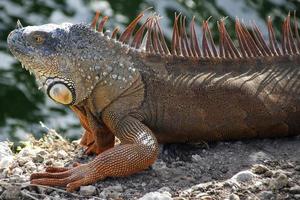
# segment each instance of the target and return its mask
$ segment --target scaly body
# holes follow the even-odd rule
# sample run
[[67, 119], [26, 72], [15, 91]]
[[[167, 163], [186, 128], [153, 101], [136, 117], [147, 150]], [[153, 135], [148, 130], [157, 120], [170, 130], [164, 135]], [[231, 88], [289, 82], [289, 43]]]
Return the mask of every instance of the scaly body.
[[[171, 50], [167, 47], [156, 16], [149, 17], [137, 32], [132, 36], [133, 29], [144, 14], [140, 14], [121, 35], [118, 40], [114, 39], [116, 31], [110, 36], [105, 36], [102, 31], [107, 18], [101, 20], [96, 31], [97, 14], [91, 26], [66, 24], [19, 28], [11, 33], [8, 38], [9, 47], [14, 55], [35, 74], [38, 81], [54, 101], [70, 106], [77, 115], [86, 131], [80, 143], [87, 146], [87, 153], [93, 152], [99, 154], [94, 161], [71, 168], [48, 168], [46, 173], [38, 173], [31, 175], [32, 183], [59, 186], [67, 186], [68, 191], [72, 191], [82, 185], [89, 184], [109, 176], [122, 176], [131, 174], [146, 168], [154, 162], [158, 153], [158, 143], [211, 141], [263, 137], [272, 137], [294, 135], [300, 132], [300, 42], [297, 25], [295, 21], [295, 34], [291, 31], [289, 15], [284, 22], [282, 48], [277, 46], [271, 21], [268, 22], [270, 46], [264, 41], [258, 28], [254, 24], [252, 34], [237, 20], [236, 25], [236, 32], [239, 44], [238, 50], [227, 33], [223, 19], [218, 24], [220, 35], [220, 47], [216, 48], [206, 21], [203, 25], [202, 51], [199, 47], [193, 20], [191, 24], [190, 38], [186, 35], [185, 20], [176, 15]], [[121, 144], [114, 147], [115, 136], [120, 139]]]

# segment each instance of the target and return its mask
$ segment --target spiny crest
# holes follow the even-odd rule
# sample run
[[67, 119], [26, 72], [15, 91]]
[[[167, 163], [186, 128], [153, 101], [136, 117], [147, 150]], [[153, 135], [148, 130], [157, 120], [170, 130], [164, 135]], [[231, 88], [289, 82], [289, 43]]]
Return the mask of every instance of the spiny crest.
[[[186, 17], [175, 13], [175, 16], [171, 46], [170, 50], [167, 44], [163, 32], [159, 23], [160, 17], [155, 14], [147, 18], [145, 22], [134, 32], [138, 24], [144, 16], [144, 11], [134, 19], [120, 35], [121, 36], [117, 39], [118, 27], [111, 33], [111, 38], [116, 38], [119, 42], [126, 44], [135, 49], [143, 51], [149, 54], [154, 54], [164, 56], [172, 55], [193, 58], [217, 58], [236, 59], [256, 57], [291, 55], [300, 55], [300, 39], [298, 29], [298, 24], [296, 19], [296, 15], [294, 12], [294, 23], [292, 28], [290, 15], [289, 13], [282, 25], [282, 33], [281, 48], [276, 40], [271, 18], [269, 17], [267, 21], [269, 39], [269, 43], [265, 41], [260, 30], [253, 21], [249, 30], [237, 17], [235, 21], [235, 29], [238, 45], [234, 44], [233, 40], [228, 33], [225, 24], [225, 18], [221, 18], [217, 23], [219, 35], [219, 43], [218, 48], [215, 44], [209, 24], [210, 18], [202, 22], [202, 29], [203, 33], [201, 47], [200, 46], [195, 28], [195, 17], [191, 19], [188, 35], [186, 28]], [[99, 22], [100, 13], [97, 12], [90, 26], [99, 32], [103, 32], [103, 28], [108, 19], [107, 15]]]

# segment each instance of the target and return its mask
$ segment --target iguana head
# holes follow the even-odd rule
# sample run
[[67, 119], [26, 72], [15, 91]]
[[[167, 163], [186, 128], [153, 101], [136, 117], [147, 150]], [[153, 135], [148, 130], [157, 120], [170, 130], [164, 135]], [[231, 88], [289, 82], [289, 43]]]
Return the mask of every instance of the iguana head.
[[53, 24], [47, 24], [39, 26], [31, 26], [23, 27], [19, 26], [8, 35], [8, 46], [13, 55], [18, 59], [27, 70], [35, 75], [37, 81], [41, 88], [44, 88], [46, 92], [51, 98], [57, 102], [67, 105], [77, 104], [88, 96], [100, 78], [99, 72], [99, 68], [103, 67], [102, 56], [101, 50], [108, 50], [100, 46], [105, 39], [104, 35], [94, 30], [87, 24], [76, 24], [64, 23], [59, 25]]
[[[76, 24], [64, 23], [59, 25], [55, 24], [47, 24], [39, 26], [31, 26], [23, 27], [19, 24], [16, 29], [10, 33], [7, 40], [9, 49], [12, 53], [22, 64], [29, 72], [34, 74], [40, 87], [45, 89], [48, 96], [57, 102], [67, 105], [72, 105], [77, 104], [89, 96], [97, 83], [108, 84], [113, 84], [117, 82], [120, 87], [119, 89], [124, 89], [126, 85], [130, 85], [135, 79], [137, 72], [129, 54], [131, 50], [135, 52], [144, 52], [150, 54], [170, 55], [170, 54], [158, 22], [158, 16], [150, 16], [143, 25], [133, 34], [135, 28], [144, 15], [144, 12], [137, 16], [127, 27], [117, 40], [116, 38], [118, 27], [110, 34], [107, 32], [103, 33], [104, 26], [108, 18], [104, 17], [98, 24], [99, 15], [98, 11], [91, 24]], [[153, 29], [156, 34], [147, 32]]]

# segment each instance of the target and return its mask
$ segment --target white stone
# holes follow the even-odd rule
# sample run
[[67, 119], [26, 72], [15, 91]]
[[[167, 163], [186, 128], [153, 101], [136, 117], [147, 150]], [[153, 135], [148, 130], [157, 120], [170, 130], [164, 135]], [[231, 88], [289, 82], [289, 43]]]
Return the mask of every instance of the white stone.
[[257, 176], [251, 172], [252, 171], [246, 170], [244, 171], [238, 172], [238, 173], [234, 175], [231, 179], [237, 181], [239, 183], [245, 182], [249, 182], [253, 181], [253, 179]]
[[172, 200], [172, 198], [170, 194], [166, 192], [162, 193], [158, 192], [151, 192], [144, 195], [144, 196], [139, 199], [140, 200]]
[[79, 191], [81, 195], [85, 196], [89, 196], [94, 195], [96, 191], [96, 187], [91, 185], [87, 185], [89, 186], [82, 186], [80, 187], [80, 191]]

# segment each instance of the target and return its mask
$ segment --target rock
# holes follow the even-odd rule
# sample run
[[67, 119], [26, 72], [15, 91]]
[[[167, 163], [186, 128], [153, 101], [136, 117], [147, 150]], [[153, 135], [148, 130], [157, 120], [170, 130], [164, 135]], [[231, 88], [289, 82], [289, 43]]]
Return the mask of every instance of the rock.
[[0, 170], [8, 168], [12, 163], [13, 161], [13, 156], [9, 156], [11, 155], [7, 156], [1, 157], [0, 164]]
[[27, 162], [24, 166], [27, 170], [32, 171], [33, 171], [37, 168], [35, 163], [32, 162], [34, 161], [31, 161]]
[[29, 181], [29, 176], [23, 175], [24, 174], [20, 175], [19, 176], [19, 182], [22, 183], [28, 181]]
[[264, 186], [263, 182], [259, 181], [256, 181], [253, 186], [253, 189], [255, 189], [259, 191], [263, 190]]
[[269, 171], [269, 169], [265, 166], [261, 164], [256, 164], [252, 167], [252, 171], [256, 174], [263, 174], [267, 171]]
[[291, 192], [289, 193], [296, 194], [300, 194], [300, 186], [296, 185], [297, 186], [291, 187], [289, 191]]
[[214, 199], [210, 196], [203, 196], [198, 199], [202, 200], [212, 200]]
[[13, 154], [13, 152], [11, 150], [9, 146], [9, 143], [5, 141], [6, 142], [0, 142], [0, 157], [12, 156]]
[[[50, 193], [50, 196], [54, 197], [54, 200], [56, 197], [57, 200], [61, 197], [60, 196], [57, 191], [54, 191]], [[52, 199], [53, 199], [53, 198], [52, 197]]]
[[294, 194], [294, 197], [296, 200], [300, 200], [300, 194], [296, 194], [295, 196]]
[[249, 182], [253, 181], [253, 180], [255, 176], [256, 175], [251, 172], [251, 171], [245, 170], [247, 171], [243, 171], [239, 172], [232, 177], [231, 179], [237, 181], [238, 183]]
[[271, 189], [280, 189], [286, 186], [287, 186], [288, 182], [288, 178], [285, 174], [281, 173], [275, 178], [271, 179], [271, 184], [270, 182]]
[[52, 166], [54, 162], [54, 161], [51, 157], [49, 160], [48, 158], [45, 162], [45, 165], [50, 166]]
[[196, 199], [200, 199], [201, 197], [205, 197], [210, 196], [206, 193], [198, 193], [195, 197]]
[[19, 157], [18, 155], [17, 161], [20, 167], [24, 166], [27, 162], [31, 160], [31, 158], [29, 157]]
[[9, 146], [9, 143], [5, 141], [6, 142], [0, 142], [0, 170], [5, 169], [9, 166], [10, 166], [13, 161], [13, 154]]
[[112, 198], [110, 199], [119, 199], [121, 195], [121, 194], [123, 191], [123, 189], [121, 185], [117, 185], [113, 186], [110, 186], [106, 188], [104, 188], [100, 194], [99, 193], [100, 198], [108, 199]]
[[171, 196], [170, 195], [166, 193], [155, 192], [151, 192], [144, 195], [144, 196], [139, 199], [140, 200], [172, 200]]
[[64, 167], [64, 162], [61, 160], [55, 160], [57, 161], [53, 161], [52, 165], [55, 167]]
[[59, 159], [63, 159], [67, 157], [68, 155], [64, 150], [60, 150], [57, 152], [57, 156]]
[[171, 188], [167, 187], [163, 187], [159, 189], [158, 192], [163, 193], [163, 192], [167, 192], [170, 193], [172, 191]]
[[38, 152], [37, 150], [37, 155], [44, 156], [48, 155], [48, 152], [42, 149], [41, 148]]
[[44, 159], [44, 155], [37, 154], [36, 156], [32, 158], [35, 163], [43, 163]]
[[200, 155], [196, 154], [194, 155], [192, 155], [192, 161], [195, 162], [199, 162], [203, 160], [203, 159]]
[[273, 175], [273, 173], [270, 169], [268, 172], [267, 170], [264, 174], [264, 176], [268, 177], [272, 177]]
[[21, 168], [17, 167], [18, 168], [15, 168], [12, 170], [12, 174], [15, 175], [20, 175], [24, 172], [23, 171]]
[[267, 160], [271, 157], [270, 156], [266, 154], [266, 153], [262, 151], [257, 151], [259, 152], [252, 153], [250, 156], [250, 160], [251, 160], [255, 163], [259, 162], [260, 161]]
[[272, 191], [263, 191], [258, 194], [259, 199], [264, 200], [275, 200], [275, 196]]
[[82, 186], [80, 187], [80, 191], [79, 191], [81, 195], [86, 196], [91, 196], [95, 194], [96, 192], [96, 187], [91, 185], [87, 185], [89, 186]]
[[20, 198], [21, 196], [21, 191], [20, 187], [14, 186], [11, 186], [7, 187], [5, 191], [1, 194], [0, 199], [11, 200], [22, 199]]
[[229, 200], [240, 200], [239, 196], [235, 194], [231, 194], [229, 197]]
[[283, 169], [295, 168], [294, 167], [294, 165], [292, 164], [293, 163], [287, 162], [280, 167]]
[[296, 165], [298, 166], [294, 166], [296, 167], [294, 168], [296, 171], [300, 171], [300, 165]]
[[26, 147], [22, 149], [18, 154], [19, 157], [35, 157], [36, 155], [36, 150], [35, 152], [32, 148], [31, 150], [31, 147]]
[[152, 165], [152, 169], [156, 171], [167, 168], [166, 163], [162, 161], [157, 161]]

